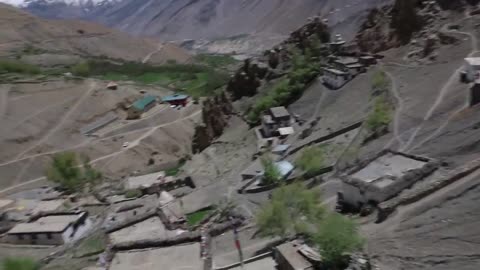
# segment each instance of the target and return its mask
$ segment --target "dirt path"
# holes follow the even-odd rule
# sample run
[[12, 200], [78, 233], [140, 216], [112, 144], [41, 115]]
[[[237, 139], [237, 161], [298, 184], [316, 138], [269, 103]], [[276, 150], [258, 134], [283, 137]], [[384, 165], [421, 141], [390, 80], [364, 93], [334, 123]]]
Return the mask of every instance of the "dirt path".
[[404, 103], [402, 99], [398, 90], [398, 86], [396, 81], [393, 75], [389, 72], [385, 70], [383, 66], [381, 66], [381, 70], [388, 76], [391, 82], [391, 91], [393, 94], [397, 102], [397, 106], [396, 106], [393, 124], [394, 131], [393, 129], [394, 137], [394, 139], [397, 140], [400, 145], [401, 148], [404, 143], [405, 143], [401, 137], [400, 134], [400, 118], [403, 111], [404, 105]]
[[[174, 121], [156, 126], [148, 129], [150, 130], [143, 134], [134, 141], [130, 143], [128, 147], [123, 148], [123, 149], [113, 153], [100, 157], [90, 161], [90, 165], [95, 163], [106, 159], [111, 158], [123, 153], [128, 150], [138, 145], [144, 139], [151, 135], [160, 128], [173, 124], [181, 122], [188, 119], [193, 118], [200, 114], [203, 110], [199, 110], [185, 117], [180, 118]], [[38, 182], [46, 179], [46, 177], [41, 177], [35, 179], [29, 180], [25, 182], [0, 190], [0, 195], [20, 187]], [[131, 132], [139, 132], [137, 130]], [[61, 150], [60, 152], [66, 150]], [[45, 153], [41, 155], [46, 155]]]
[[[424, 117], [421, 123], [414, 131], [408, 140], [400, 149], [402, 151], [408, 151], [412, 149], [408, 149], [414, 141], [419, 131], [423, 128], [425, 124], [432, 116], [435, 111], [438, 107], [444, 100], [446, 95], [451, 88], [454, 83], [459, 79], [459, 75], [463, 68], [463, 65], [455, 70], [445, 83], [441, 89], [434, 103], [427, 112]], [[447, 33], [450, 33], [466, 35], [470, 37], [471, 41], [472, 50], [466, 57], [471, 57], [479, 51], [478, 39], [475, 35], [469, 32], [463, 32], [455, 30], [445, 30], [446, 26], [441, 30]], [[462, 21], [469, 18], [468, 17], [461, 20]]]
[[159, 44], [158, 48], [154, 51], [150, 53], [146, 56], [145, 57], [142, 61], [143, 64], [144, 62], [144, 64], [148, 62], [153, 55], [159, 52], [163, 49], [163, 44]]
[[70, 117], [76, 110], [90, 95], [95, 89], [97, 85], [96, 82], [92, 82], [91, 81], [89, 90], [85, 92], [85, 94], [71, 107], [69, 111], [65, 113], [58, 123], [45, 134], [41, 139], [18, 155], [17, 155], [16, 159], [18, 159], [22, 157], [27, 153], [44, 143], [56, 132], [57, 132], [66, 121], [70, 120]]

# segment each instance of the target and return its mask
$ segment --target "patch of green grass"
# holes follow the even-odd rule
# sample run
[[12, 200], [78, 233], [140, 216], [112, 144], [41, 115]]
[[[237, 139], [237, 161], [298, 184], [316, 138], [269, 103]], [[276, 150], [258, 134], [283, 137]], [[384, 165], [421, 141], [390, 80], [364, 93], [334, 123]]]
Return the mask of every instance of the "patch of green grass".
[[131, 198], [137, 198], [141, 196], [142, 194], [142, 192], [141, 191], [136, 189], [131, 189], [133, 190], [127, 190], [125, 193], [125, 197], [130, 199]]
[[17, 258], [11, 257], [3, 260], [1, 264], [2, 267], [0, 269], [5, 270], [36, 270], [40, 269], [40, 265], [37, 262], [30, 258], [19, 257]]
[[198, 224], [210, 214], [213, 210], [211, 209], [204, 209], [206, 210], [201, 210], [187, 215], [187, 224], [190, 226], [195, 226]]
[[0, 74], [9, 73], [29, 74], [31, 75], [38, 74], [42, 73], [39, 67], [16, 60], [4, 59], [0, 59]]
[[75, 251], [75, 256], [78, 257], [87, 256], [91, 254], [96, 254], [100, 253], [104, 251], [106, 247], [106, 240], [104, 235], [99, 235], [97, 234], [86, 239], [80, 243], [77, 247]]
[[200, 54], [195, 57], [195, 60], [206, 65], [211, 66], [209, 67], [220, 68], [225, 67], [237, 63], [238, 61], [231, 56], [229, 55], [218, 55], [204, 54]]
[[168, 176], [174, 176], [178, 175], [178, 174], [181, 170], [182, 166], [183, 168], [184, 163], [179, 163], [179, 164], [173, 167], [166, 170], [165, 169], [165, 174]]
[[320, 172], [325, 166], [325, 159], [326, 145], [320, 145], [318, 146], [313, 146], [309, 147], [302, 152], [295, 162], [297, 166], [303, 170], [307, 177], [314, 176]]
[[84, 71], [88, 70], [89, 76], [94, 76], [109, 80], [130, 80], [145, 84], [157, 84], [163, 86], [167, 86], [176, 88], [176, 90], [184, 92], [195, 98], [196, 97], [209, 96], [215, 93], [216, 90], [226, 84], [229, 78], [228, 74], [218, 71], [211, 67], [200, 65], [172, 64], [172, 63], [160, 66], [152, 66], [145, 64], [129, 62], [120, 65], [111, 63], [107, 61], [90, 61], [88, 65], [88, 69], [84, 66], [80, 66], [80, 72], [84, 75]]

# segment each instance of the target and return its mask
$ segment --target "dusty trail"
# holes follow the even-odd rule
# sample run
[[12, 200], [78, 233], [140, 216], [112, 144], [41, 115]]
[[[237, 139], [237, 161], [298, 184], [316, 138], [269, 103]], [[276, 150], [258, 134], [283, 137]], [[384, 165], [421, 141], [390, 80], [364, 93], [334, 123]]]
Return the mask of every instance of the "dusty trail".
[[[445, 83], [441, 89], [439, 94], [436, 99], [434, 103], [427, 112], [423, 119], [422, 123], [416, 128], [408, 140], [400, 149], [402, 151], [407, 151], [413, 142], [417, 135], [419, 131], [423, 128], [425, 124], [432, 116], [435, 111], [438, 107], [444, 100], [446, 95], [450, 89], [453, 84], [458, 80], [458, 77], [464, 66], [460, 66], [462, 67], [457, 68]], [[471, 40], [471, 44], [472, 48], [471, 52], [466, 57], [471, 57], [479, 51], [478, 41], [477, 37], [473, 34], [468, 32], [463, 32], [455, 30], [442, 30], [448, 33], [453, 33], [465, 35], [469, 36]], [[462, 21], [469, 18], [468, 17], [461, 20]]]
[[38, 141], [36, 143], [25, 150], [18, 155], [17, 154], [17, 159], [21, 158], [22, 157], [27, 153], [44, 143], [56, 132], [60, 129], [63, 124], [70, 119], [70, 117], [76, 110], [90, 95], [95, 89], [96, 87], [96, 82], [92, 82], [91, 81], [89, 90], [85, 92], [85, 93], [70, 109], [53, 128]]
[[[130, 143], [128, 147], [122, 149], [116, 152], [103, 156], [90, 161], [90, 165], [95, 163], [118, 155], [123, 153], [128, 150], [138, 145], [144, 139], [151, 135], [160, 128], [173, 124], [181, 122], [188, 119], [193, 118], [200, 114], [203, 110], [199, 110], [194, 113], [171, 122], [156, 126], [152, 128], [148, 128], [150, 130], [142, 135], [134, 141]], [[0, 191], [0, 195], [20, 187], [38, 182], [46, 179], [46, 177], [42, 177], [34, 179], [4, 189]], [[138, 130], [134, 130], [136, 131], [131, 132], [138, 132]], [[56, 151], [61, 152], [66, 150]], [[46, 154], [41, 154], [44, 155]]]
[[402, 99], [398, 90], [398, 86], [396, 81], [393, 75], [382, 67], [381, 66], [382, 71], [388, 76], [391, 82], [391, 91], [394, 95], [394, 96], [397, 101], [397, 107], [395, 111], [394, 122], [393, 124], [394, 128], [394, 137], [399, 143], [401, 148], [404, 143], [404, 142], [399, 133], [400, 119], [404, 107], [404, 103]]
[[144, 64], [148, 62], [152, 56], [159, 52], [163, 49], [163, 44], [159, 44], [158, 48], [154, 51], [150, 53], [146, 56], [145, 57], [142, 61], [143, 64], [144, 62]]

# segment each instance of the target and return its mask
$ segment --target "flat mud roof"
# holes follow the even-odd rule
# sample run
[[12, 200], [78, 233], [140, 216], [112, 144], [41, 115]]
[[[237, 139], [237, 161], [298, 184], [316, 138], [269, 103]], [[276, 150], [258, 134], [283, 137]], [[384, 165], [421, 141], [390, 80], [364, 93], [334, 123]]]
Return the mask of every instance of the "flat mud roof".
[[368, 165], [351, 175], [352, 177], [357, 179], [362, 180], [367, 183], [373, 182], [382, 178], [386, 178], [395, 179], [402, 177], [408, 171], [422, 168], [427, 162], [422, 161], [407, 157], [403, 155], [391, 153], [387, 153], [379, 157], [368, 164]]

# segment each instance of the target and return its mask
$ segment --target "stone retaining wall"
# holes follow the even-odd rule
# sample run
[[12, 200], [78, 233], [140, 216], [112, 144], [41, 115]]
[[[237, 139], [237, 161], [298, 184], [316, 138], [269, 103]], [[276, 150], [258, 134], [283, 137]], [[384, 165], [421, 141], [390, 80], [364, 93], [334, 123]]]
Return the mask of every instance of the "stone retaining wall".
[[377, 222], [381, 222], [385, 220], [391, 213], [393, 213], [398, 206], [403, 205], [414, 203], [427, 196], [472, 173], [480, 168], [480, 158], [470, 163], [465, 166], [452, 171], [446, 176], [438, 180], [424, 188], [410, 194], [403, 196], [397, 197], [393, 199], [383, 202], [378, 205], [378, 213]]

